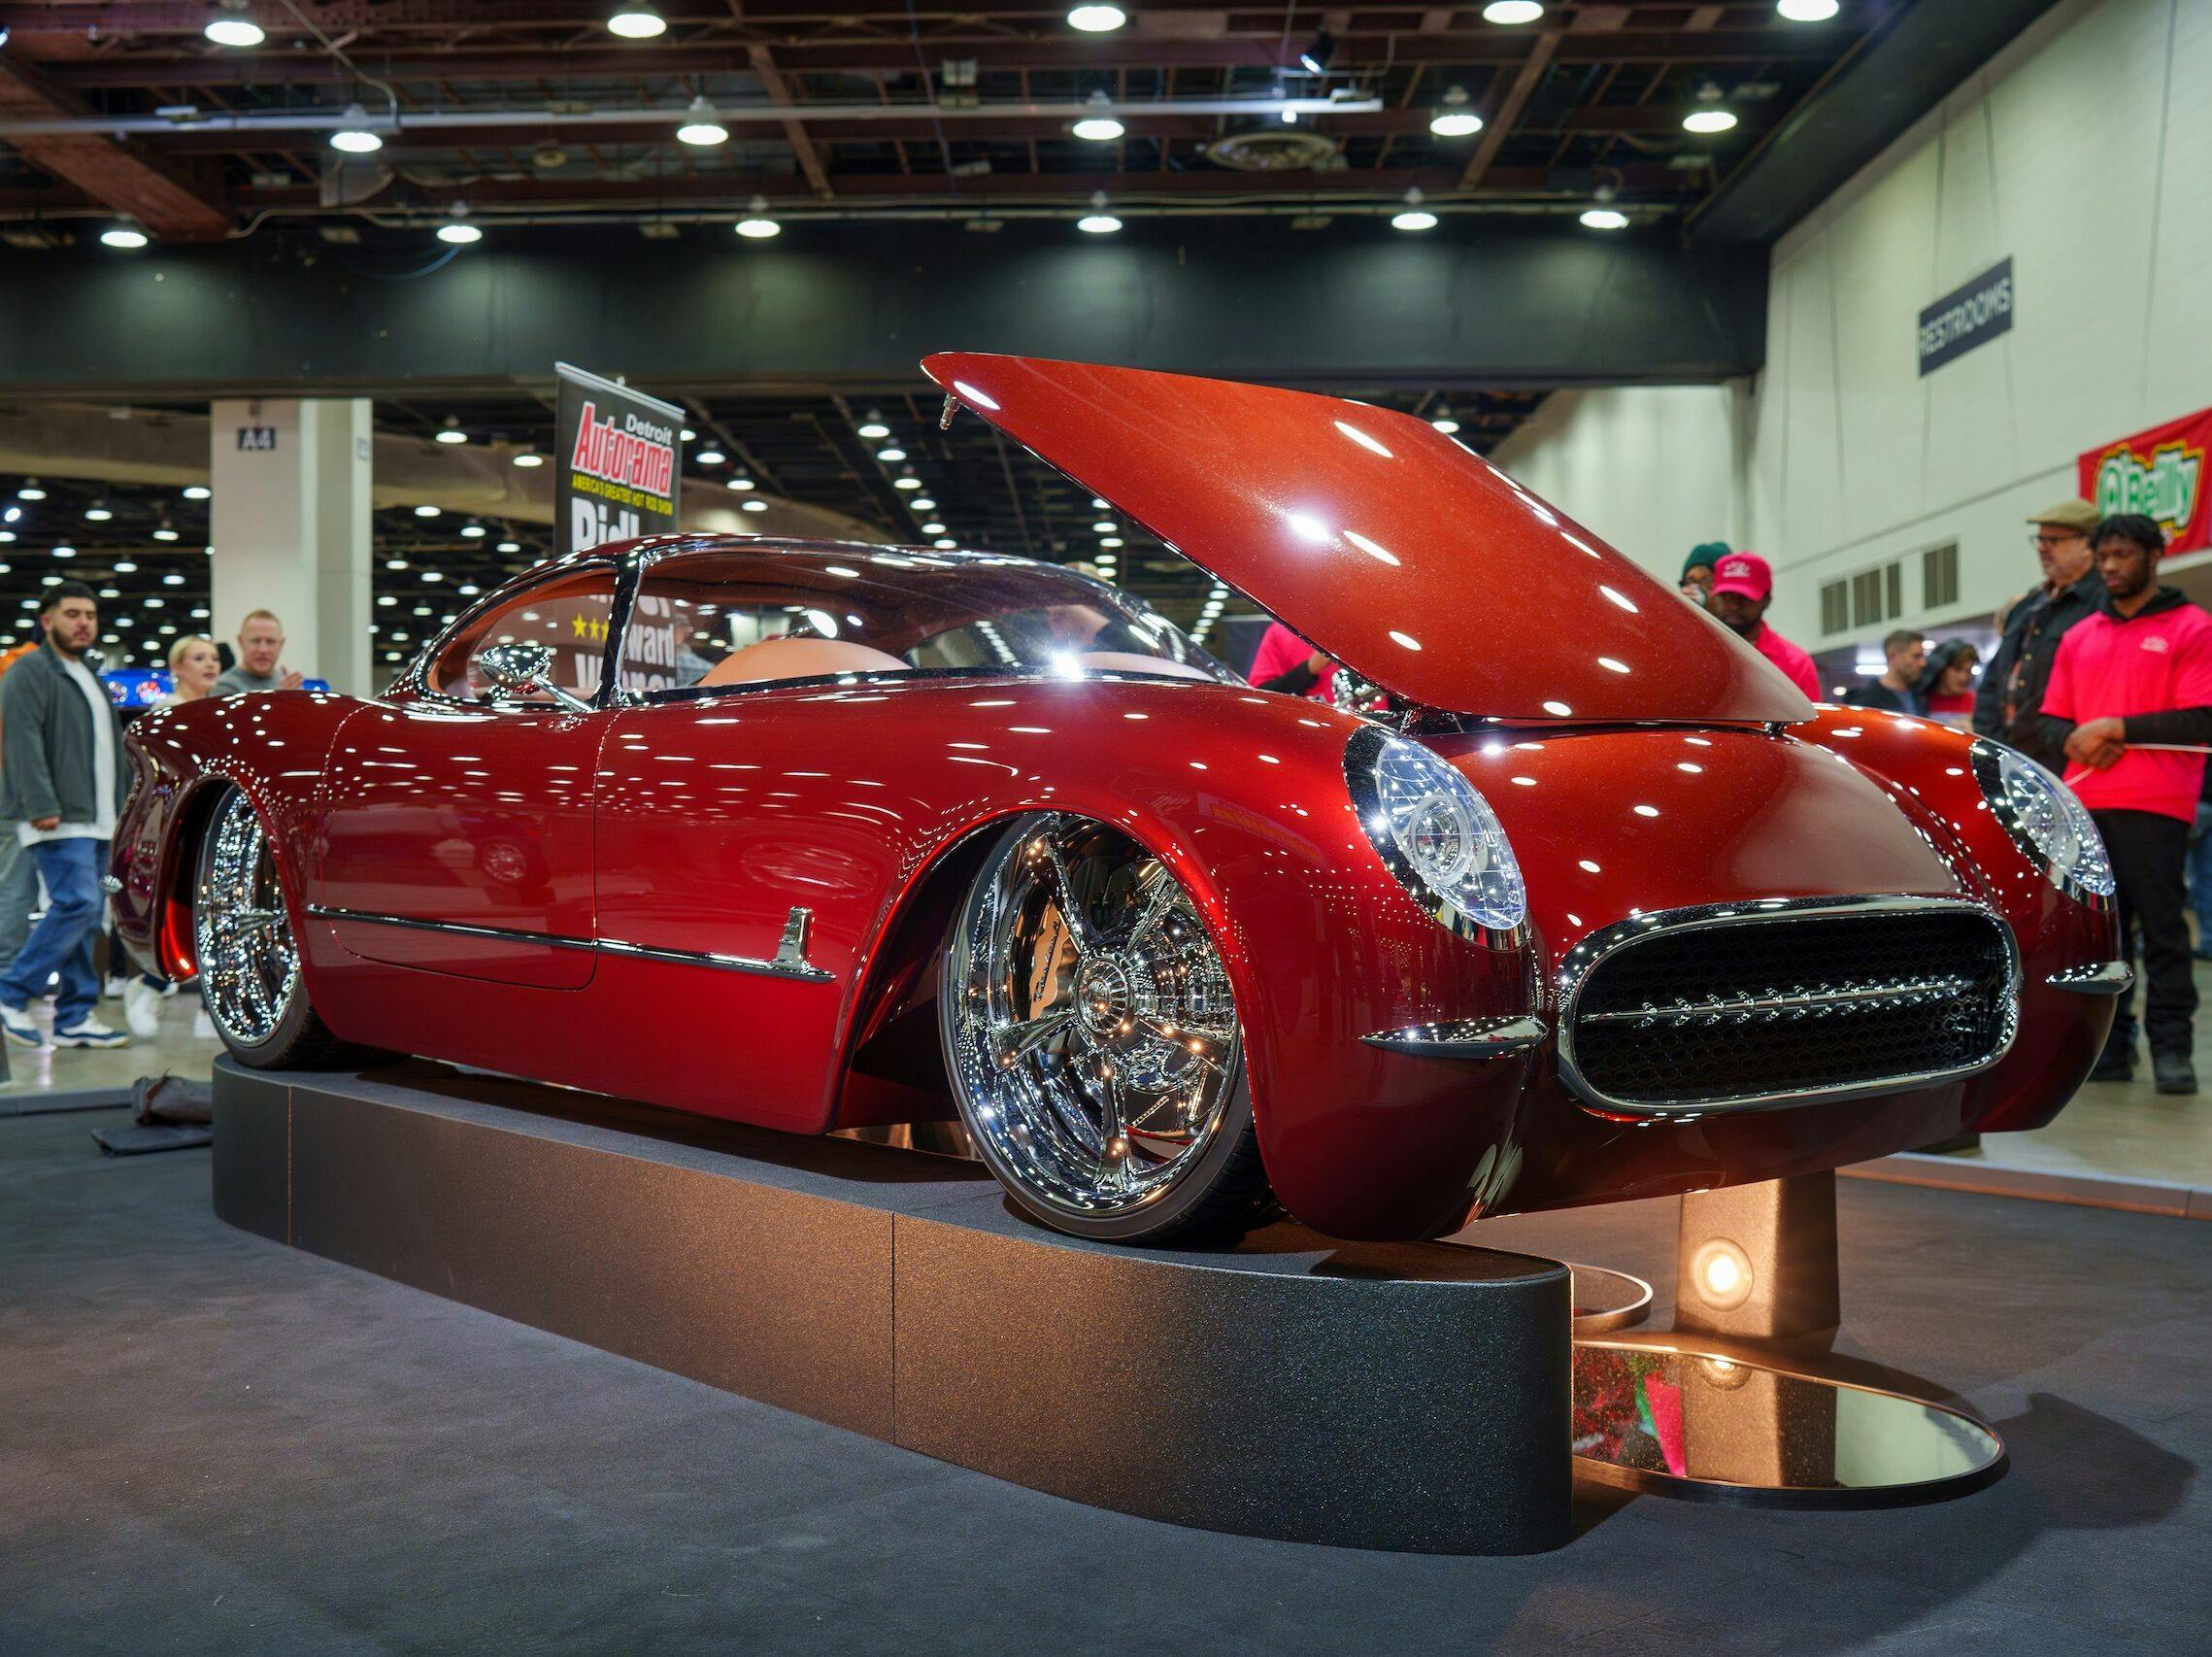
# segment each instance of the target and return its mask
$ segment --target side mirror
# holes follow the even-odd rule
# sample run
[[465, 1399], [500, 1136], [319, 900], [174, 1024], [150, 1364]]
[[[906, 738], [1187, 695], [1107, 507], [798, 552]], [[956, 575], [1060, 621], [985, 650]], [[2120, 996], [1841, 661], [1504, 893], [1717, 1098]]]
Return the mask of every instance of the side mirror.
[[490, 646], [478, 654], [473, 663], [497, 690], [518, 696], [541, 693], [568, 711], [589, 712], [589, 703], [554, 684], [552, 675], [556, 654], [552, 646], [528, 643], [513, 643]]

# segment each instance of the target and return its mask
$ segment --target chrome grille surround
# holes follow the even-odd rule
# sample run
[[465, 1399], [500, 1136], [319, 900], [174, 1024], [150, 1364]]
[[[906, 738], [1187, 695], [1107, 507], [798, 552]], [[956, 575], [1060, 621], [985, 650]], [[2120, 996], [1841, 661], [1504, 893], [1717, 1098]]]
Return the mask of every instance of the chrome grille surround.
[[[2018, 946], [2009, 927], [1987, 905], [1965, 898], [1878, 895], [1744, 901], [1659, 911], [1611, 925], [1588, 936], [1562, 959], [1557, 977], [1558, 1071], [1563, 1084], [1586, 1103], [1611, 1113], [1657, 1119], [1679, 1119], [1737, 1110], [1778, 1108], [1899, 1092], [1976, 1074], [2001, 1061], [2017, 1035], [2022, 977]], [[1624, 1028], [1678, 1036], [1703, 1035], [1726, 1028], [1761, 1030], [1776, 1026], [1831, 1035], [1846, 1028], [1833, 1022], [1941, 1006], [1978, 994], [1994, 999], [1981, 1008], [1992, 1037], [1955, 1063], [1823, 1081], [1812, 1075], [1785, 1087], [1752, 1087], [1685, 1099], [1643, 1098], [1625, 1088], [1601, 1086], [1584, 1071], [1577, 1031], [1607, 1034]], [[1959, 917], [1987, 923], [1989, 953], [1981, 970], [1893, 971], [1858, 977], [1849, 959], [1812, 984], [1752, 986], [1736, 994], [1693, 994], [1624, 1007], [1583, 1009], [1583, 998], [1599, 967], [1641, 943], [1694, 932], [1785, 924], [1799, 931], [1830, 920], [1894, 917], [1908, 926], [1914, 916]]]

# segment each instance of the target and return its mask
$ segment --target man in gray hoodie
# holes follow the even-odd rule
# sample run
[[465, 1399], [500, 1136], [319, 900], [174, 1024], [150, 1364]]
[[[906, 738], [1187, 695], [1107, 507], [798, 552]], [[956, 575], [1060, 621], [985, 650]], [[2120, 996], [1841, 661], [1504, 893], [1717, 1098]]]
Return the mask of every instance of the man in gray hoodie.
[[127, 1045], [129, 1036], [105, 1026], [95, 1015], [100, 987], [92, 963], [92, 941], [99, 929], [109, 848], [128, 784], [118, 717], [87, 656], [98, 630], [97, 600], [89, 587], [65, 581], [49, 589], [39, 618], [45, 641], [0, 679], [0, 823], [10, 824], [45, 880], [50, 901], [42, 919], [0, 980], [0, 1031], [10, 1042], [32, 1048], [43, 1044], [28, 1006], [57, 972], [61, 983], [53, 1023], [55, 1046], [109, 1047]]

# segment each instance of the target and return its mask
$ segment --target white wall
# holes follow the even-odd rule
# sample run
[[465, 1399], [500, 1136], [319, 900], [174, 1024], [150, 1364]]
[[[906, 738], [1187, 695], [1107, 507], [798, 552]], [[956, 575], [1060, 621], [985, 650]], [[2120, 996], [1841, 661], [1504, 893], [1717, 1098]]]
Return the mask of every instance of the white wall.
[[[1637, 389], [1556, 395], [1499, 455], [1499, 464], [1657, 569], [1695, 524], [1732, 524], [1725, 538], [1766, 554], [1778, 571], [1774, 624], [1811, 650], [1857, 636], [1819, 633], [1819, 584], [1954, 538], [1961, 547], [1960, 602], [1937, 613], [1908, 607], [1901, 620], [1930, 626], [1977, 621], [2037, 578], [2025, 515], [2073, 491], [2079, 451], [2212, 404], [2212, 5], [2203, 0], [2063, 0], [1790, 233], [1773, 254], [1765, 369], [1735, 410], [1723, 388]], [[1921, 378], [1915, 349], [1918, 311], [2007, 255], [2015, 262], [2013, 331]], [[1725, 486], [1696, 456], [1737, 442], [1741, 487], [1726, 500], [1702, 498]], [[1918, 570], [1907, 564], [1906, 604], [1919, 604]]]
[[1747, 385], [1726, 385], [1557, 391], [1492, 454], [1491, 459], [1533, 491], [1554, 502], [1671, 586], [1692, 547], [1716, 539], [1745, 545], [1743, 464], [1750, 408]]

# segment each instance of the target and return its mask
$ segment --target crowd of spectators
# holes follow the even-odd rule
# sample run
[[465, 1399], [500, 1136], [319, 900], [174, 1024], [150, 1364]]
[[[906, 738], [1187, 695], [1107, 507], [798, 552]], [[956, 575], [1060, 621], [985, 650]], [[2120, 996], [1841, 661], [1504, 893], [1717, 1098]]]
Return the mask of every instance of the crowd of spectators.
[[[111, 935], [106, 984], [95, 964], [95, 944], [101, 935], [109, 851], [129, 782], [117, 707], [100, 677], [98, 596], [83, 583], [65, 581], [46, 589], [35, 641], [0, 657], [0, 1035], [13, 1045], [36, 1048], [49, 1043], [32, 1013], [36, 1000], [53, 995], [50, 1044], [57, 1048], [110, 1048], [156, 1034], [162, 980], [131, 971]], [[226, 671], [215, 641], [201, 636], [180, 638], [167, 655], [171, 686], [154, 706], [301, 685], [302, 674], [282, 665], [284, 627], [271, 612], [255, 609], [241, 624], [236, 665]], [[109, 1027], [97, 1014], [104, 987], [123, 1000], [127, 1031]]]

